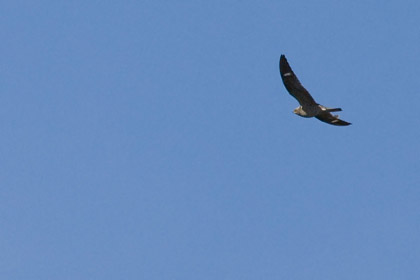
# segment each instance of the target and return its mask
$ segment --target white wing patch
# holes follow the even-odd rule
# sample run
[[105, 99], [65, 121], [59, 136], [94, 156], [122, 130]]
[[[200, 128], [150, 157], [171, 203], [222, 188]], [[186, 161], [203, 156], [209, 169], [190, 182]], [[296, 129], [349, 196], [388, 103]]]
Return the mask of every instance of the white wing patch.
[[290, 72], [283, 74], [284, 77], [289, 76], [290, 76], [293, 74]]

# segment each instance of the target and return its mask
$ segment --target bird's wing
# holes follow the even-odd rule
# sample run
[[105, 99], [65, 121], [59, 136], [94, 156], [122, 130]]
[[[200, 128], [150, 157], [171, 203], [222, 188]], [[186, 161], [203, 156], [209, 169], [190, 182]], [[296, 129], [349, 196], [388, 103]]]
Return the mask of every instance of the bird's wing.
[[303, 106], [314, 105], [318, 105], [308, 91], [303, 87], [289, 65], [285, 56], [281, 54], [279, 65], [281, 77], [286, 88], [291, 95], [296, 98], [300, 105]]
[[351, 124], [338, 118], [338, 115], [332, 115], [331, 113], [324, 111], [322, 112], [316, 116], [315, 117], [321, 121], [325, 122], [332, 125], [341, 126], [346, 126]]

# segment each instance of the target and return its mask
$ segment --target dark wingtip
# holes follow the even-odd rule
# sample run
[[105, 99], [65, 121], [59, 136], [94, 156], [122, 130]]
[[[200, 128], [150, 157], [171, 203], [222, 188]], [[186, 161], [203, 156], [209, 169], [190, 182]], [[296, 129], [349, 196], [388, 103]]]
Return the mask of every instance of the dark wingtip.
[[341, 122], [333, 125], [344, 126], [348, 126], [352, 124], [353, 123], [349, 123], [341, 120], [339, 121]]
[[279, 62], [280, 69], [282, 66], [283, 65], [287, 65], [288, 63], [286, 58], [284, 54], [281, 54]]
[[327, 112], [338, 112], [343, 110], [340, 108], [327, 108]]

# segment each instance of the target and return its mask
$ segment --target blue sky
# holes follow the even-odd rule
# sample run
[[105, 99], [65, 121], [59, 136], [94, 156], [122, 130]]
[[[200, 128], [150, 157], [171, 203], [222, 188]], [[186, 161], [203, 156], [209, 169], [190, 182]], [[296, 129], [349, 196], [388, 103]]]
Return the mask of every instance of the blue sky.
[[[1, 8], [0, 120], [2, 128], [0, 182], [0, 279], [375, 279], [420, 279], [420, 123], [419, 118], [420, 2], [413, 1], [23, 1], [2, 1]], [[314, 119], [301, 118], [291, 113], [298, 104], [284, 89], [278, 71], [278, 58], [284, 52], [296, 74], [319, 103], [331, 107], [342, 107], [341, 118], [354, 124], [348, 127], [334, 127]]]

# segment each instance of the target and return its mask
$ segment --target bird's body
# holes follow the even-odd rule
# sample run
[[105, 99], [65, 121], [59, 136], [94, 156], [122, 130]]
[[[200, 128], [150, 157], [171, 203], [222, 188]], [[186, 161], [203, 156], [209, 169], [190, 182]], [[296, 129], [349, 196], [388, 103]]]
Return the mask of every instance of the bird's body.
[[331, 112], [341, 111], [341, 108], [328, 108], [317, 103], [315, 101], [308, 91], [303, 87], [289, 65], [284, 55], [281, 55], [280, 60], [280, 71], [281, 77], [285, 86], [287, 90], [292, 96], [296, 98], [300, 105], [300, 106], [295, 109], [294, 113], [302, 117], [308, 118], [315, 117], [320, 120], [327, 123], [334, 125], [341, 126], [346, 126], [352, 124], [339, 119], [337, 115], [332, 115]]
[[306, 107], [300, 106], [295, 109], [294, 108], [294, 113], [302, 117], [311, 118], [311, 117], [315, 117], [322, 113], [326, 113], [333, 112], [342, 111], [342, 109], [340, 108], [328, 108], [324, 106], [318, 104], [315, 106], [304, 106]]

